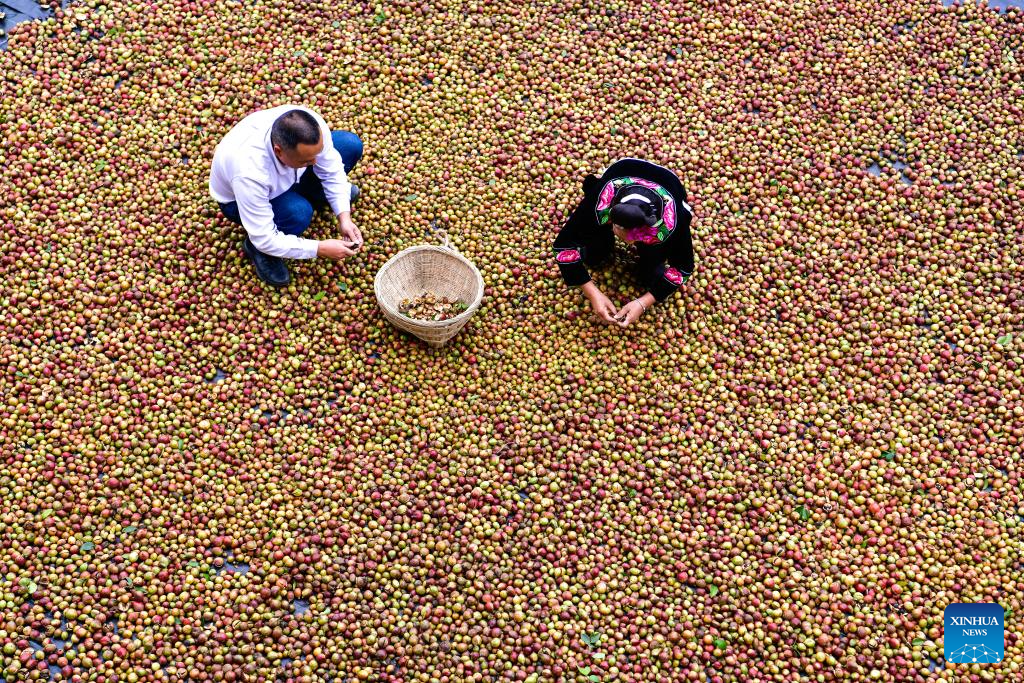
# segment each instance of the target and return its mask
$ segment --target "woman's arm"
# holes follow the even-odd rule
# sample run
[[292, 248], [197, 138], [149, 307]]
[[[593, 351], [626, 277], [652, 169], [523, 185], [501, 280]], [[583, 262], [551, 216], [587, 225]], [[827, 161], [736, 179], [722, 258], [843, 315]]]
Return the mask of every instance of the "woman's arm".
[[690, 230], [691, 214], [684, 209], [679, 216], [680, 222], [674, 234], [667, 240], [662, 249], [653, 250], [640, 261], [641, 278], [646, 282], [650, 293], [656, 301], [662, 302], [674, 293], [692, 274], [694, 267], [694, 258]]
[[[588, 176], [583, 185], [585, 195], [583, 200], [572, 213], [558, 235], [553, 246], [555, 258], [564, 281], [571, 287], [579, 287], [589, 301], [596, 316], [605, 324], [614, 324], [615, 306], [592, 280], [583, 260], [585, 254], [591, 263], [602, 258], [602, 250], [607, 249], [611, 243], [606, 244], [602, 243], [594, 209], [597, 199], [598, 184], [593, 176]], [[611, 240], [610, 231], [606, 236]]]
[[692, 214], [686, 207], [679, 207], [679, 219], [680, 223], [677, 229], [679, 233], [670, 240], [668, 256], [668, 264], [688, 277], [693, 271], [695, 266], [690, 227], [692, 220]]
[[[571, 287], [581, 286], [591, 281], [589, 273], [582, 260], [585, 240], [579, 226], [571, 219], [563, 227], [556, 238], [553, 246], [554, 256], [564, 282]], [[574, 215], [580, 213], [578, 208]]]
[[573, 211], [555, 239], [553, 246], [554, 257], [563, 279], [568, 286], [575, 287], [583, 286], [592, 280], [583, 261], [583, 255], [597, 228], [594, 216], [594, 203], [596, 202], [595, 183], [591, 181], [591, 175], [584, 182], [585, 195], [583, 200]]

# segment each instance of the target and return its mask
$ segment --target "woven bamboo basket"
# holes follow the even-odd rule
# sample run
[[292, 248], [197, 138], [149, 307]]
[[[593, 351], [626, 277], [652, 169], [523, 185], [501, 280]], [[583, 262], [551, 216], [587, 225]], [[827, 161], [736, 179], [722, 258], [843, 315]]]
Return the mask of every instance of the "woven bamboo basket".
[[[379, 305], [385, 317], [395, 326], [418, 337], [434, 347], [441, 347], [458, 333], [475, 313], [483, 299], [484, 282], [479, 270], [450, 244], [446, 234], [440, 232], [444, 242], [440, 245], [419, 245], [405, 249], [388, 260], [377, 273], [374, 283], [374, 290]], [[466, 303], [467, 309], [454, 317], [443, 321], [424, 321], [412, 319], [401, 314], [398, 307], [402, 300], [417, 297], [425, 293], [430, 293]]]

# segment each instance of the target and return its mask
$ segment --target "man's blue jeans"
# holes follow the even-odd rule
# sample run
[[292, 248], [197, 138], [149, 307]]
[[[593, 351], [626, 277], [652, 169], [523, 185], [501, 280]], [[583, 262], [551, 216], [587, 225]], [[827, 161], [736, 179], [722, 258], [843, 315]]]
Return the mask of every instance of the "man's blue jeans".
[[[315, 210], [323, 207], [328, 204], [321, 182], [310, 167], [302, 176], [299, 182], [294, 184], [288, 191], [270, 200], [275, 224], [280, 232], [299, 236], [309, 227]], [[356, 134], [346, 131], [333, 131], [331, 135], [334, 146], [340, 153], [346, 173], [351, 172], [363, 154], [363, 145], [361, 140]], [[238, 224], [242, 223], [236, 202], [218, 204], [221, 210], [228, 219]]]

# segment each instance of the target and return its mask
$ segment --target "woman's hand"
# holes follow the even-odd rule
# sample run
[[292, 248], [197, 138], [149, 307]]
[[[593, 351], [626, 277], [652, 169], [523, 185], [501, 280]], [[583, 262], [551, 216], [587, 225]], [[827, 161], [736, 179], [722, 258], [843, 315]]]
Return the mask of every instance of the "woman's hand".
[[599, 320], [607, 324], [615, 324], [615, 307], [607, 296], [602, 293], [592, 281], [587, 283], [583, 286], [583, 290], [590, 302], [592, 308]]
[[637, 300], [633, 300], [625, 305], [615, 313], [614, 320], [621, 327], [626, 327], [640, 318], [644, 311], [643, 307]]
[[648, 293], [626, 304], [614, 314], [614, 318], [616, 323], [621, 327], [627, 327], [638, 320], [642, 315], [654, 302], [653, 296]]

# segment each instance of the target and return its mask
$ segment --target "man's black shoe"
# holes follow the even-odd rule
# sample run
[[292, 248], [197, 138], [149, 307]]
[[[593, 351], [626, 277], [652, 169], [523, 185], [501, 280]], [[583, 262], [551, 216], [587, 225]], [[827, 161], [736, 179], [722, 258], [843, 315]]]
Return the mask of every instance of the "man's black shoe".
[[354, 204], [360, 196], [360, 190], [357, 185], [351, 184], [350, 200], [350, 204]]
[[281, 258], [268, 255], [256, 249], [247, 235], [242, 244], [243, 251], [253, 263], [258, 277], [264, 282], [275, 287], [282, 287], [290, 284], [290, 274], [286, 265]]

